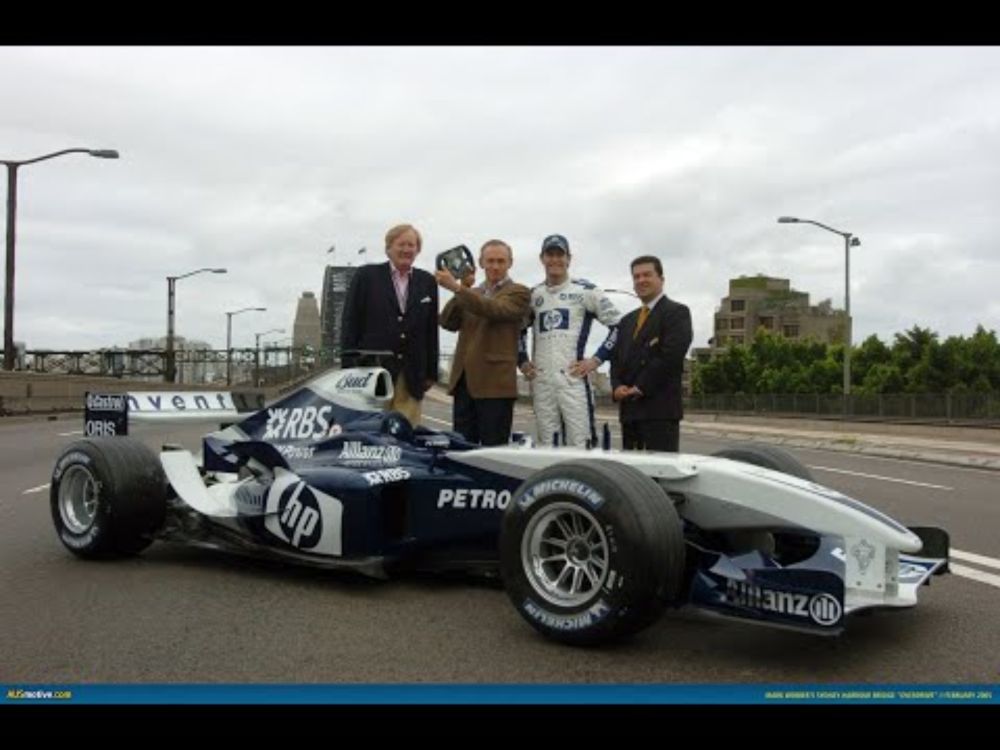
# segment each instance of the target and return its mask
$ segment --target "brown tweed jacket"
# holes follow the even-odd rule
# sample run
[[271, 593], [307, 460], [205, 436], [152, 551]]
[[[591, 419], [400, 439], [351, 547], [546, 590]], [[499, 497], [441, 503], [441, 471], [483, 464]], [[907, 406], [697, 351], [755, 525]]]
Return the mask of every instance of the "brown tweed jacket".
[[530, 303], [530, 291], [526, 286], [508, 281], [491, 297], [485, 297], [479, 289], [462, 287], [446, 305], [439, 316], [440, 324], [445, 330], [460, 331], [449, 381], [449, 393], [453, 393], [464, 372], [466, 379], [466, 386], [472, 398], [517, 398], [516, 373], [519, 334], [527, 319]]

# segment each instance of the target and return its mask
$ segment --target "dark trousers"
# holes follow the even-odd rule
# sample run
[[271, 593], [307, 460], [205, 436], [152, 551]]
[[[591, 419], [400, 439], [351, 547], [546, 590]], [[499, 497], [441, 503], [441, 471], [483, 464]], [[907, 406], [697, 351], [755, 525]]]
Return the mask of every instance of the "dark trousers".
[[639, 420], [635, 421], [622, 422], [622, 441], [624, 450], [650, 450], [666, 452], [679, 452], [679, 420]]
[[472, 398], [467, 389], [464, 373], [456, 386], [453, 402], [453, 420], [454, 430], [471, 442], [477, 442], [484, 446], [507, 445], [510, 437], [515, 399], [501, 398], [488, 398], [478, 399]]

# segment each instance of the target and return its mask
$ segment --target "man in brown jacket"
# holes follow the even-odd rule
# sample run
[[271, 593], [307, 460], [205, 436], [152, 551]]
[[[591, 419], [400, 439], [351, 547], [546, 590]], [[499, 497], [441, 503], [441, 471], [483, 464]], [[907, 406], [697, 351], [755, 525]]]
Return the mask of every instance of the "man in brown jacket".
[[517, 396], [516, 373], [519, 334], [527, 319], [530, 303], [530, 289], [513, 281], [507, 276], [513, 261], [511, 247], [500, 240], [489, 240], [481, 248], [479, 263], [487, 275], [483, 284], [473, 288], [474, 271], [458, 282], [447, 269], [436, 271], [437, 283], [455, 294], [438, 316], [443, 329], [459, 332], [449, 383], [449, 392], [453, 397], [453, 428], [470, 441], [486, 446], [507, 444], [511, 430], [514, 404]]

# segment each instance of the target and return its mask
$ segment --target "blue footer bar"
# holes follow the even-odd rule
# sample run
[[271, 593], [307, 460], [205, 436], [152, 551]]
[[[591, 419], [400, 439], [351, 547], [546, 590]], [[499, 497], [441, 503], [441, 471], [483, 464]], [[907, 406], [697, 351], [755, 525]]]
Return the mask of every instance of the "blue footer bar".
[[135, 704], [139, 705], [260, 704], [490, 705], [494, 704], [517, 705], [554, 704], [572, 705], [715, 704], [997, 704], [1000, 700], [1000, 685], [905, 685], [901, 684], [787, 685], [486, 685], [471, 684], [427, 685], [145, 685], [3, 684], [4, 704]]

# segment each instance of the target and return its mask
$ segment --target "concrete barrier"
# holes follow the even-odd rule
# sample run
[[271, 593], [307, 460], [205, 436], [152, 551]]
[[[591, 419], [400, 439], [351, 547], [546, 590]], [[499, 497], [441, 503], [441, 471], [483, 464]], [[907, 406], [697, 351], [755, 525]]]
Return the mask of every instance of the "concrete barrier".
[[105, 377], [0, 371], [0, 416], [9, 416], [83, 411], [85, 393], [90, 390], [105, 393], [122, 393], [140, 391], [207, 391], [232, 390], [263, 395], [269, 401], [277, 392], [277, 388], [259, 388], [231, 387], [220, 385], [167, 384], [159, 380], [146, 380]]

